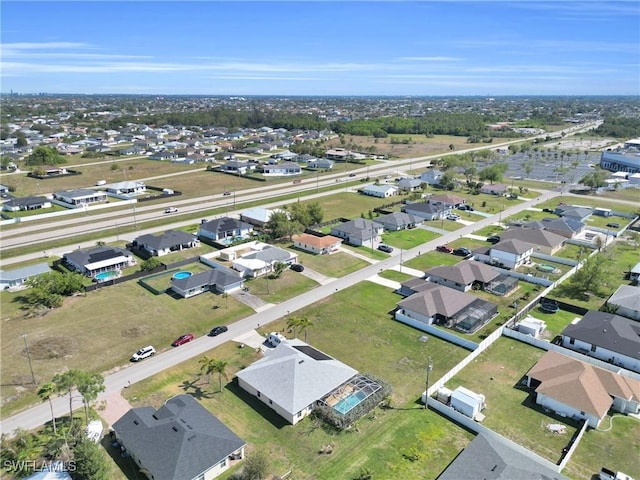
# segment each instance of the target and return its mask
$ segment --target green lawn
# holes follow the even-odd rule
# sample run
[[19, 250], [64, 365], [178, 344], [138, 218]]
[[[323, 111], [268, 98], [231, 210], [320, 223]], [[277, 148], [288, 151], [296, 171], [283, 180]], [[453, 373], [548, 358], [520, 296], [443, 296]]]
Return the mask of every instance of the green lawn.
[[439, 236], [437, 233], [418, 228], [413, 229], [406, 229], [395, 232], [387, 232], [382, 235], [383, 242], [400, 249], [409, 249], [430, 241]]
[[[256, 359], [254, 351], [226, 344], [208, 354], [229, 362], [229, 380], [223, 380], [225, 393], [218, 393], [218, 379], [214, 376], [210, 386], [198, 371], [197, 359], [190, 360], [135, 385], [125, 392], [134, 405], [159, 405], [174, 394], [188, 392], [194, 395], [229, 427], [248, 443], [248, 452], [262, 451], [268, 454], [272, 474], [280, 474], [293, 468], [297, 478], [348, 479], [357, 476], [361, 467], [370, 469], [380, 478], [435, 478], [472, 438], [470, 434], [436, 413], [422, 408], [417, 401], [424, 388], [424, 375], [427, 356], [431, 355], [434, 368], [433, 376], [441, 375], [463, 358], [466, 352], [434, 337], [426, 343], [420, 342], [421, 332], [394, 321], [388, 313], [400, 298], [388, 289], [368, 282], [363, 282], [295, 313], [308, 318], [314, 323], [307, 331], [308, 343], [364, 373], [370, 373], [392, 384], [392, 410], [377, 409], [359, 421], [356, 428], [340, 434], [326, 428], [317, 420], [308, 417], [296, 426], [289, 426], [263, 404], [240, 390], [232, 380], [233, 374]], [[286, 321], [282, 319], [267, 326], [262, 333], [284, 330]], [[332, 455], [318, 454], [319, 448], [329, 444], [335, 447]], [[417, 459], [411, 462], [402, 456], [417, 453]]]
[[566, 326], [570, 324], [576, 317], [580, 318], [582, 315], [566, 311], [561, 310], [555, 313], [549, 313], [544, 311], [538, 306], [528, 313], [533, 317], [542, 320], [546, 323], [546, 329], [545, 338], [551, 340], [562, 332]]
[[[576, 430], [577, 424], [568, 419], [545, 413], [532, 399], [531, 392], [519, 385], [521, 379], [527, 372], [544, 354], [544, 350], [539, 349], [506, 337], [502, 337], [495, 342], [473, 362], [466, 367], [447, 383], [448, 388], [453, 389], [459, 386], [464, 386], [475, 392], [485, 395], [487, 406], [483, 413], [486, 417], [483, 422], [485, 426], [555, 463], [560, 460], [563, 448], [567, 446]], [[551, 422], [567, 425], [567, 434], [561, 435], [550, 432], [545, 426]]]
[[488, 242], [471, 238], [463, 237], [462, 238], [455, 240], [449, 244], [450, 247], [455, 249], [456, 248], [465, 247], [473, 251], [475, 248], [482, 247], [490, 245]]
[[501, 227], [496, 225], [489, 225], [491, 226], [484, 227], [474, 232], [475, 235], [488, 237], [494, 235], [501, 235], [499, 234], [505, 230]]
[[254, 279], [247, 280], [245, 284], [249, 289], [250, 293], [259, 297], [263, 300], [269, 303], [279, 303], [304, 293], [318, 286], [318, 283], [307, 277], [291, 270], [287, 269], [283, 273], [280, 278], [272, 278], [268, 275], [264, 275]]
[[298, 263], [329, 277], [342, 277], [354, 272], [370, 264], [361, 259], [347, 253], [342, 252], [338, 252], [328, 255], [317, 255], [293, 248], [290, 244], [286, 247], [298, 255]]
[[384, 270], [377, 275], [381, 277], [390, 280], [396, 281], [401, 283], [410, 279], [415, 278], [414, 276], [394, 270]]
[[425, 271], [435, 266], [448, 265], [453, 265], [463, 260], [462, 257], [457, 256], [432, 250], [422, 254], [404, 263], [408, 267]]

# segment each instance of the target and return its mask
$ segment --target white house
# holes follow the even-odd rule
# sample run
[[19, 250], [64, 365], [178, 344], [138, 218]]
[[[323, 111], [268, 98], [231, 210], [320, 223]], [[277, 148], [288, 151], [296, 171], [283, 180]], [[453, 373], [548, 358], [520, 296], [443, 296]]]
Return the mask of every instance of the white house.
[[51, 271], [47, 263], [39, 263], [39, 264], [8, 270], [0, 270], [0, 290], [11, 289], [16, 289], [23, 286], [27, 280], [34, 277]]
[[154, 256], [161, 256], [186, 249], [198, 247], [200, 243], [198, 239], [193, 235], [180, 230], [168, 230], [157, 235], [151, 234], [146, 234], [138, 237], [134, 240], [133, 244], [138, 247], [145, 250], [150, 254]]
[[302, 174], [302, 170], [301, 166], [296, 163], [292, 162], [284, 162], [280, 164], [270, 165], [265, 165], [263, 168], [263, 174], [265, 177], [274, 176], [297, 176]]
[[232, 268], [240, 273], [243, 278], [256, 277], [273, 272], [276, 264], [281, 263], [287, 265], [291, 265], [297, 261], [297, 254], [288, 251], [274, 246], [262, 244], [257, 244], [254, 251], [234, 260], [232, 264]]
[[360, 190], [363, 194], [376, 197], [383, 198], [387, 198], [394, 195], [398, 194], [398, 188], [392, 185], [381, 184], [383, 185], [369, 185], [364, 187]]
[[592, 365], [554, 351], [548, 351], [526, 375], [527, 386], [534, 389], [536, 403], [555, 412], [561, 416], [586, 421], [590, 427], [597, 428], [610, 409], [618, 412], [637, 414], [640, 410], [640, 381]]
[[105, 187], [106, 191], [118, 195], [137, 195], [142, 194], [146, 192], [146, 186], [144, 182], [138, 181], [126, 181], [110, 184]]
[[75, 190], [60, 191], [54, 193], [54, 198], [59, 201], [74, 206], [81, 206], [90, 204], [103, 202], [107, 200], [107, 196], [105, 192], [88, 189], [77, 189]]
[[338, 251], [342, 243], [342, 239], [329, 235], [323, 237], [307, 234], [301, 234], [299, 235], [294, 235], [292, 239], [295, 247], [308, 252], [320, 255], [333, 253]]
[[533, 245], [523, 241], [515, 239], [511, 240], [503, 240], [490, 247], [482, 247], [472, 250], [476, 259], [488, 263], [510, 269], [515, 269], [530, 262], [530, 257], [534, 250]]

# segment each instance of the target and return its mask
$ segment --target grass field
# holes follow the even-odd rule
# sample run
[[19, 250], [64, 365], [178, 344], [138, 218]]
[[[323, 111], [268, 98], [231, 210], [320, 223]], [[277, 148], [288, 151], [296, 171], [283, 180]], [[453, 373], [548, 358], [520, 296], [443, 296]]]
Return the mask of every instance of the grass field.
[[[435, 375], [441, 375], [466, 355], [463, 350], [434, 338], [425, 343], [419, 342], [420, 332], [392, 320], [388, 313], [399, 297], [383, 287], [365, 281], [298, 312], [314, 323], [308, 330], [308, 343], [362, 372], [373, 374], [389, 382], [393, 386], [392, 409], [377, 409], [359, 421], [356, 428], [340, 433], [325, 428], [318, 420], [309, 417], [295, 426], [287, 425], [261, 402], [243, 392], [231, 379], [234, 373], [255, 360], [255, 351], [226, 344], [208, 354], [229, 361], [229, 380], [224, 380], [224, 393], [217, 393], [218, 382], [215, 376], [209, 386], [198, 370], [197, 359], [186, 362], [131, 387], [126, 393], [134, 405], [160, 405], [171, 395], [187, 392], [194, 395], [221, 420], [248, 443], [248, 452], [261, 451], [268, 455], [272, 474], [280, 474], [293, 468], [296, 478], [349, 479], [357, 476], [362, 466], [370, 469], [377, 478], [435, 478], [470, 440], [471, 435], [434, 412], [423, 410], [417, 401], [424, 388], [425, 363], [428, 355], [432, 357]], [[266, 331], [283, 330], [286, 323], [284, 319], [267, 327]], [[329, 456], [317, 453], [326, 444], [334, 445], [334, 453]], [[404, 458], [414, 454], [418, 456], [413, 462]], [[349, 308], [356, 301], [360, 308]]]
[[287, 269], [282, 274], [280, 278], [272, 278], [268, 275], [264, 275], [257, 278], [247, 280], [245, 283], [251, 294], [259, 297], [264, 301], [270, 303], [279, 303], [304, 293], [314, 288], [319, 285], [315, 281], [297, 272]]
[[287, 248], [294, 252], [298, 255], [298, 263], [329, 277], [342, 277], [363, 268], [369, 264], [365, 261], [343, 252], [338, 252], [328, 255], [317, 255], [293, 248], [290, 243]]
[[420, 270], [425, 271], [433, 267], [443, 265], [453, 265], [463, 260], [461, 257], [450, 254], [434, 251], [432, 250], [410, 260], [404, 263], [406, 266]]
[[418, 228], [406, 229], [395, 232], [387, 232], [382, 235], [383, 242], [394, 247], [406, 250], [430, 241], [438, 237], [439, 235], [430, 231]]

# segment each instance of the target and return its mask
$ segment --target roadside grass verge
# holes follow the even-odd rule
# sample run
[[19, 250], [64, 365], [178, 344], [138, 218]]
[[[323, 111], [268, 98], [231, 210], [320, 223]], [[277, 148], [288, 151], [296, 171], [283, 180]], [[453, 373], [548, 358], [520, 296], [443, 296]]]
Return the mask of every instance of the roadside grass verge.
[[404, 250], [409, 249], [430, 241], [438, 237], [437, 233], [418, 228], [406, 229], [396, 232], [387, 232], [382, 235], [383, 242], [394, 247], [399, 248]]
[[431, 250], [404, 263], [408, 267], [424, 271], [436, 266], [457, 264], [458, 262], [463, 261], [461, 257], [445, 253]]
[[333, 253], [329, 255], [317, 255], [309, 253], [293, 247], [292, 245], [287, 245], [286, 248], [294, 252], [298, 255], [298, 263], [329, 277], [342, 277], [361, 269], [369, 265], [369, 263], [348, 253], [340, 252]]
[[394, 270], [384, 270], [377, 275], [381, 277], [390, 280], [396, 281], [401, 283], [410, 279], [415, 278], [414, 276]]
[[269, 303], [279, 303], [304, 293], [318, 286], [317, 282], [299, 273], [286, 269], [279, 278], [274, 278], [270, 275], [265, 275], [252, 279], [245, 280], [245, 286], [249, 288], [249, 292], [254, 295]]

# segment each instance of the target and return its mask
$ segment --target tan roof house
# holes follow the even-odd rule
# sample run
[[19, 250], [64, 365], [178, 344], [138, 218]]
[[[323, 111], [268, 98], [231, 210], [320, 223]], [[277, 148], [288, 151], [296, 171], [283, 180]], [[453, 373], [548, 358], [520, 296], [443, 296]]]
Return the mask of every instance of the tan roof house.
[[294, 235], [292, 239], [295, 247], [318, 255], [334, 253], [339, 250], [343, 240], [335, 236], [328, 235], [321, 237], [309, 234], [302, 234], [298, 235]]

